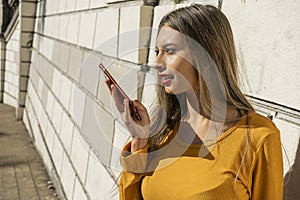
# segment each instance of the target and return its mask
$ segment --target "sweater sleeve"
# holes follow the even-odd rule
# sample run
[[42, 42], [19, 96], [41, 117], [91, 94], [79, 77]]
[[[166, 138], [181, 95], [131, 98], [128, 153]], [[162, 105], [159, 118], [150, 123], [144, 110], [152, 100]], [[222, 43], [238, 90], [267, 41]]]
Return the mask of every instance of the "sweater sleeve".
[[121, 154], [121, 162], [123, 169], [122, 173], [121, 174], [119, 190], [120, 192], [120, 200], [137, 200], [142, 199], [141, 196], [141, 189], [140, 191], [141, 181], [146, 168], [147, 163], [148, 151], [148, 145], [144, 148], [139, 150], [136, 152], [132, 154], [130, 153], [131, 143], [128, 143], [124, 148]]
[[262, 142], [258, 149], [256, 154], [256, 158], [253, 166], [252, 167], [253, 171], [252, 176], [252, 200], [282, 200], [283, 192], [283, 168], [282, 151], [279, 131], [275, 131], [277, 132], [267, 135]]

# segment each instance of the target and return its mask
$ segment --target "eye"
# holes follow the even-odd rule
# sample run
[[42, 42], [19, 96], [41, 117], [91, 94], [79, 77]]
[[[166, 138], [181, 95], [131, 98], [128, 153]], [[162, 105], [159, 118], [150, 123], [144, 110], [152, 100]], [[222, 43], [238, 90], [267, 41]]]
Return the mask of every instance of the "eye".
[[176, 49], [174, 48], [165, 48], [165, 50], [164, 51], [168, 54], [175, 54], [176, 53]]
[[158, 49], [154, 49], [154, 50], [156, 57], [159, 53], [159, 50]]

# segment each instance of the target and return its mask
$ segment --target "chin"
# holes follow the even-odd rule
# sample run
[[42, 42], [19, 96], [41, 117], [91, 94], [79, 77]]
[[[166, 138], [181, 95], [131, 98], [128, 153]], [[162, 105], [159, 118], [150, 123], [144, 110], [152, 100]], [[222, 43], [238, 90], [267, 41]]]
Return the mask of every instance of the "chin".
[[164, 87], [166, 93], [169, 94], [176, 94], [174, 95], [178, 94], [183, 93], [179, 91], [170, 87]]

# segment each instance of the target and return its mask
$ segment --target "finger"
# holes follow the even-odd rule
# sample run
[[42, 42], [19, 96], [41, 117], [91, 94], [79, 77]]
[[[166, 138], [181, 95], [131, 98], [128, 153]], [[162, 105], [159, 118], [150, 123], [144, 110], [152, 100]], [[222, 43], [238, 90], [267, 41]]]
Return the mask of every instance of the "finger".
[[112, 94], [111, 84], [112, 85], [113, 84], [110, 79], [106, 79], [105, 82], [111, 94]]
[[129, 101], [130, 100], [124, 99], [124, 106], [125, 120], [128, 124], [129, 123], [132, 121], [130, 108]]
[[145, 107], [143, 105], [139, 100], [136, 100], [132, 101], [133, 106], [139, 111], [145, 111], [146, 112], [147, 111]]
[[119, 112], [124, 112], [124, 106], [123, 101], [115, 86], [113, 84], [111, 85], [112, 95], [113, 99], [117, 108]]

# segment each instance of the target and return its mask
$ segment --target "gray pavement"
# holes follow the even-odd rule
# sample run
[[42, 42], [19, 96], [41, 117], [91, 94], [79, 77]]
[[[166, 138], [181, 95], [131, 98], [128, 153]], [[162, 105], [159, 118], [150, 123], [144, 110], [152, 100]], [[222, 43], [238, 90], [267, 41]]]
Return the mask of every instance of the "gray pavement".
[[15, 116], [15, 109], [12, 107], [4, 104], [0, 104], [0, 200], [45, 200], [47, 199], [54, 200], [58, 199], [55, 191], [50, 180], [41, 158], [35, 148], [30, 137], [27, 132], [25, 127], [22, 121], [16, 121]]

